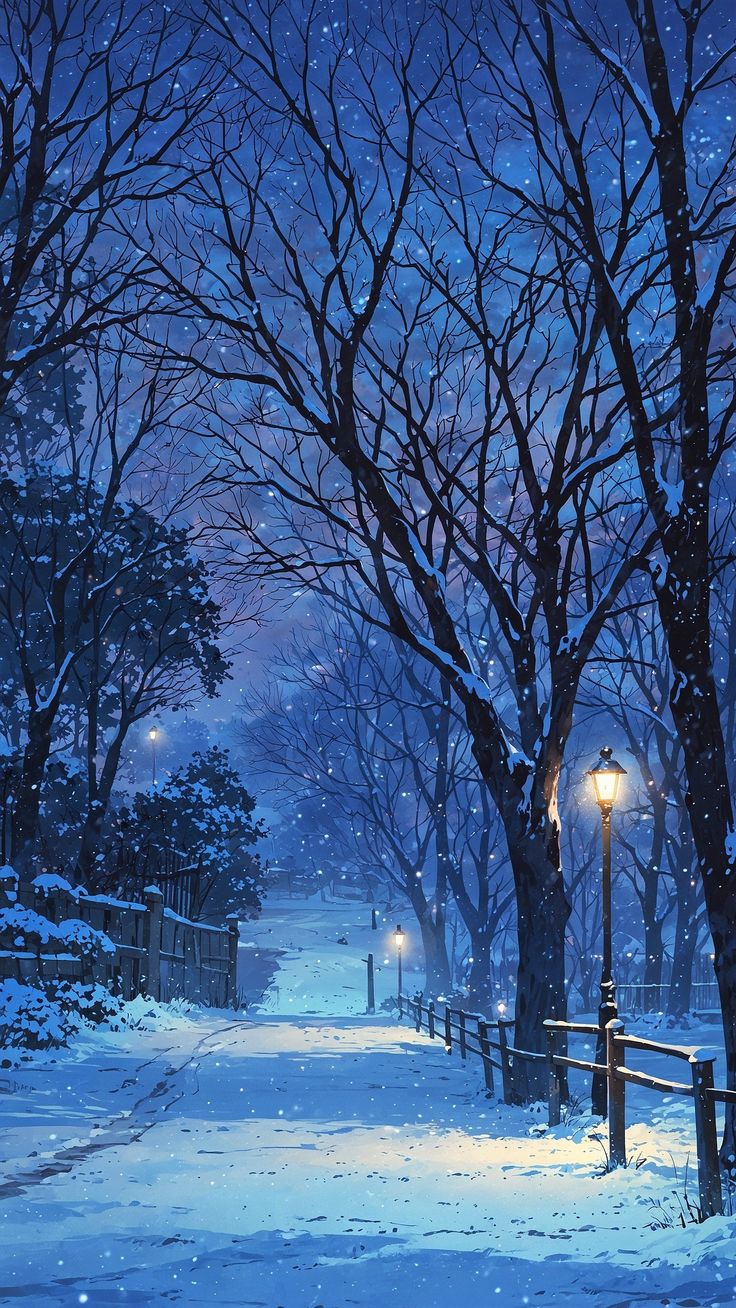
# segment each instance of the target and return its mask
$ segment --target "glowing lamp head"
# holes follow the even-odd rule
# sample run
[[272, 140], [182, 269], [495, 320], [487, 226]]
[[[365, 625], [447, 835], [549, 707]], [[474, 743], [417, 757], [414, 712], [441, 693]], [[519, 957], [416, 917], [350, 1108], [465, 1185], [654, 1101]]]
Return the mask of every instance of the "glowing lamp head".
[[399, 923], [394, 933], [394, 938], [396, 946], [400, 951], [404, 942], [405, 936]]
[[613, 753], [611, 747], [603, 747], [600, 752], [600, 756], [595, 765], [588, 771], [587, 775], [592, 778], [596, 799], [600, 807], [605, 810], [612, 808], [616, 801], [622, 776], [626, 775], [626, 770], [613, 757]]
[[156, 727], [152, 727], [148, 733], [149, 738], [152, 742], [156, 741], [158, 734], [158, 730]]

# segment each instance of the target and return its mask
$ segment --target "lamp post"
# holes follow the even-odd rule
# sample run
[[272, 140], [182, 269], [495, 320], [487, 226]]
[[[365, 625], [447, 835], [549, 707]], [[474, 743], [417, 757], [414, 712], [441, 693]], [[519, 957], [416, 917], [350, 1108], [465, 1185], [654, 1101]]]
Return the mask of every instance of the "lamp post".
[[[612, 927], [611, 858], [611, 816], [618, 794], [621, 777], [626, 774], [626, 770], [613, 758], [613, 753], [610, 747], [600, 749], [600, 757], [587, 774], [592, 780], [602, 820], [603, 880], [602, 890], [603, 910], [603, 953], [596, 1058], [596, 1064], [606, 1064], [606, 1024], [618, 1016], [612, 972]], [[597, 1072], [593, 1078], [591, 1099], [593, 1113], [603, 1117], [607, 1116], [607, 1078]]]
[[158, 734], [158, 729], [154, 726], [149, 730], [148, 735], [152, 749], [152, 785], [155, 789], [157, 783], [156, 766], [156, 742]]
[[401, 1016], [402, 1010], [402, 948], [405, 936], [399, 923], [394, 933], [394, 939], [397, 949], [398, 979], [398, 995], [399, 1013]]

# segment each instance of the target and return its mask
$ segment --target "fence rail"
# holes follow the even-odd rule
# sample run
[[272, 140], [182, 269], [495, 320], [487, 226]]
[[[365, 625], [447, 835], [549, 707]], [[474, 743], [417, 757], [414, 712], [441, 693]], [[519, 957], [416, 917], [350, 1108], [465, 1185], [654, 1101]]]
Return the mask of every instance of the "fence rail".
[[97, 981], [128, 1001], [141, 993], [165, 1002], [178, 997], [215, 1007], [228, 1007], [237, 1004], [236, 972], [239, 931], [237, 917], [231, 916], [223, 927], [192, 922], [163, 907], [163, 893], [153, 886], [144, 891], [144, 903], [125, 902], [56, 885], [17, 884], [15, 877], [0, 878], [0, 901], [33, 910], [56, 925], [74, 918], [105, 934], [114, 945], [114, 954], [98, 953], [92, 960], [67, 951], [13, 948], [0, 951], [0, 980], [14, 978], [23, 981], [58, 979], [88, 983]]
[[[716, 1103], [736, 1103], [736, 1090], [714, 1087], [713, 1070], [716, 1052], [696, 1047], [675, 1046], [625, 1033], [624, 1023], [618, 1018], [609, 1022], [606, 1028], [606, 1062], [599, 1064], [588, 1059], [571, 1057], [567, 1052], [567, 1037], [599, 1033], [595, 1024], [547, 1020], [544, 1024], [547, 1046], [545, 1053], [522, 1050], [509, 1043], [508, 1032], [515, 1019], [492, 1019], [445, 1004], [441, 1011], [432, 1000], [425, 1003], [422, 995], [399, 995], [399, 1017], [405, 1012], [413, 1019], [417, 1033], [425, 1026], [431, 1039], [441, 1030], [448, 1055], [456, 1044], [462, 1060], [470, 1053], [481, 1057], [486, 1091], [494, 1093], [494, 1068], [501, 1072], [503, 1102], [512, 1103], [512, 1070], [514, 1058], [547, 1063], [548, 1125], [559, 1126], [565, 1089], [564, 1072], [570, 1068], [606, 1077], [608, 1092], [609, 1161], [612, 1167], [626, 1165], [626, 1085], [631, 1084], [663, 1094], [677, 1094], [693, 1099], [698, 1168], [699, 1208], [701, 1220], [724, 1212], [715, 1107]], [[690, 1070], [689, 1082], [672, 1081], [626, 1066], [626, 1051], [654, 1053], [686, 1062]]]
[[[650, 983], [636, 982], [617, 983], [616, 990], [619, 1007], [633, 1014], [656, 1011], [665, 1011], [670, 1004], [671, 982]], [[720, 1010], [720, 1000], [716, 979], [700, 981], [692, 981], [690, 987], [690, 1008], [697, 1012]]]

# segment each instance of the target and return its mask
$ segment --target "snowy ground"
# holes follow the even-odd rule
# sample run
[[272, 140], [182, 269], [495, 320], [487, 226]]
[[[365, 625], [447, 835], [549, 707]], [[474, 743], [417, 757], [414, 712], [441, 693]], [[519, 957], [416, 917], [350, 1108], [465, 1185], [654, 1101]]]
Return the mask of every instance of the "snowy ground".
[[[365, 908], [294, 905], [275, 905], [244, 942], [243, 975], [255, 991], [274, 963], [280, 966], [258, 1012], [253, 1002], [246, 1020], [218, 1012], [178, 1018], [171, 1029], [94, 1034], [52, 1061], [0, 1073], [3, 1239], [0, 1257], [0, 1305], [224, 1304], [270, 1308], [373, 1308], [392, 1300], [407, 1308], [540, 1304], [622, 1308], [626, 1305], [732, 1305], [736, 1300], [736, 1220], [727, 1217], [684, 1229], [674, 1224], [687, 1156], [692, 1147], [687, 1103], [648, 1098], [647, 1123], [629, 1129], [630, 1169], [601, 1176], [602, 1148], [583, 1117], [545, 1135], [538, 1114], [497, 1105], [483, 1097], [477, 1065], [464, 1066], [387, 1015], [365, 1018], [362, 985], [366, 942], [379, 936], [382, 967], [385, 937], [365, 929]], [[392, 962], [379, 975], [379, 1002], [393, 987]]]
[[[283, 1015], [364, 1015], [367, 1001], [367, 955], [374, 954], [376, 1007], [397, 994], [397, 970], [396, 953], [392, 937], [397, 923], [378, 910], [378, 930], [371, 930], [371, 908], [352, 901], [323, 902], [317, 896], [307, 901], [286, 899], [268, 902], [259, 921], [242, 925], [239, 984], [247, 999], [262, 1012]], [[422, 984], [421, 959], [409, 933], [404, 946], [404, 989], [414, 991]]]

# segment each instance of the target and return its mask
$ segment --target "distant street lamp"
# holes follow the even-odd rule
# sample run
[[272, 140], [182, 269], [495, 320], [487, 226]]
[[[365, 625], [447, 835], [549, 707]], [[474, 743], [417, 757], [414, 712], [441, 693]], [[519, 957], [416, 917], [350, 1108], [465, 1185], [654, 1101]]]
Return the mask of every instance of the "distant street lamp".
[[[600, 758], [587, 774], [592, 779], [596, 800], [601, 810], [603, 858], [603, 951], [596, 1059], [599, 1065], [606, 1063], [606, 1024], [618, 1016], [612, 967], [611, 816], [618, 794], [621, 778], [627, 771], [613, 758], [611, 747], [605, 747], [600, 750]], [[594, 1114], [607, 1117], [607, 1078], [602, 1074], [596, 1073], [593, 1078], [591, 1100]]]
[[156, 742], [158, 734], [158, 729], [154, 726], [149, 730], [148, 734], [152, 749], [152, 785], [155, 789], [157, 783], [156, 764]]
[[405, 936], [399, 923], [394, 933], [394, 939], [397, 949], [398, 977], [398, 995], [399, 1009], [400, 1015], [402, 1010], [402, 947], [404, 942]]

